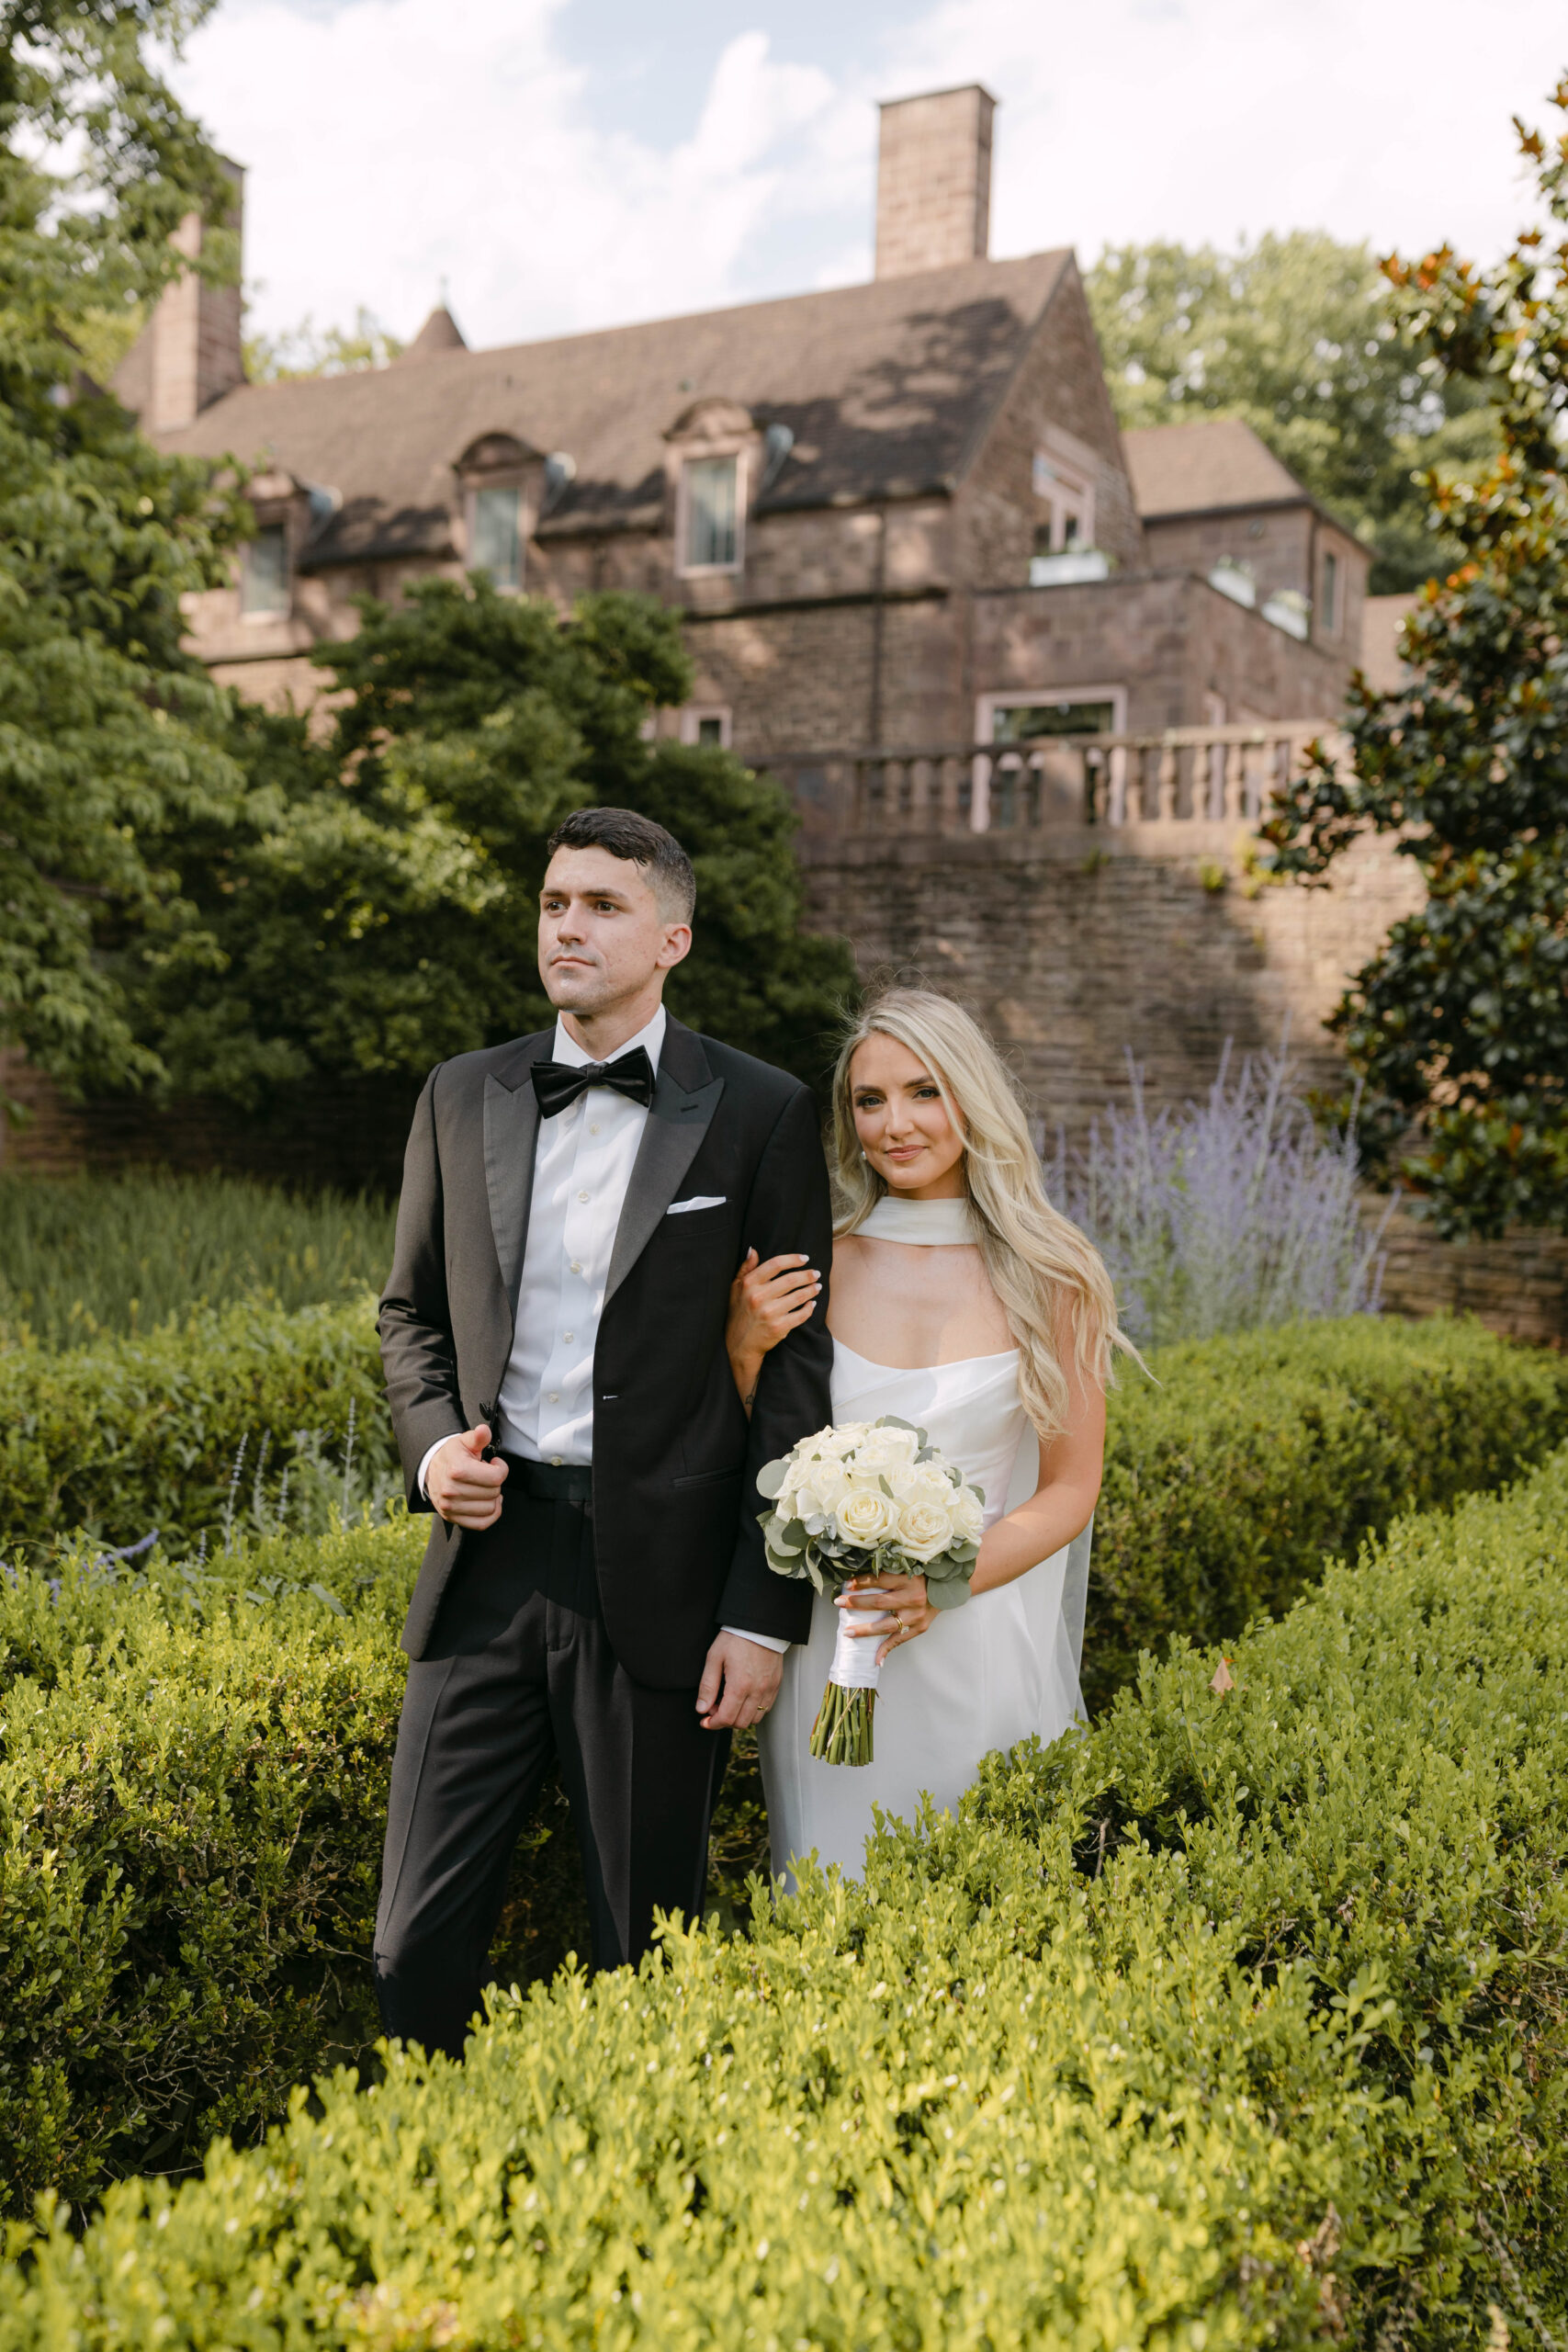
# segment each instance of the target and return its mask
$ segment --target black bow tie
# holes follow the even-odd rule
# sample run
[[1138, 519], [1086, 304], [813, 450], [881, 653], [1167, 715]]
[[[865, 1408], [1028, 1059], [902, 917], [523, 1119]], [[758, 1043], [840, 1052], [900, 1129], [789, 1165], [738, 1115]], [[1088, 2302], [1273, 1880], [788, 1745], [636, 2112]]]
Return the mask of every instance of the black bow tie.
[[590, 1088], [605, 1087], [646, 1107], [652, 1102], [655, 1086], [654, 1073], [647, 1050], [640, 1046], [615, 1061], [574, 1066], [547, 1060], [536, 1062], [532, 1068], [532, 1079], [541, 1116], [549, 1119], [567, 1108]]

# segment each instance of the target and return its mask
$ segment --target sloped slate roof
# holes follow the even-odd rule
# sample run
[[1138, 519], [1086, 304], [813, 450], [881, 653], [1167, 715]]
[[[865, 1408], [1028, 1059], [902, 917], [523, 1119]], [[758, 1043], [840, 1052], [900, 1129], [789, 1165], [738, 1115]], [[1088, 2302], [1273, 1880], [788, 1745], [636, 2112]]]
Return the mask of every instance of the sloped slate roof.
[[1063, 250], [1002, 262], [984, 260], [861, 286], [496, 350], [437, 352], [380, 370], [235, 389], [162, 442], [172, 449], [270, 465], [341, 493], [342, 509], [309, 550], [310, 563], [449, 552], [455, 462], [481, 434], [506, 431], [540, 452], [570, 452], [578, 469], [569, 492], [541, 527], [542, 535], [657, 526], [664, 509], [664, 435], [696, 399], [726, 396], [795, 434], [791, 454], [761, 505], [766, 511], [865, 501], [947, 488], [962, 471], [1071, 255]]
[[1270, 451], [1250, 425], [1237, 419], [1213, 419], [1124, 430], [1122, 439], [1138, 513], [1145, 518], [1308, 499], [1310, 494]]

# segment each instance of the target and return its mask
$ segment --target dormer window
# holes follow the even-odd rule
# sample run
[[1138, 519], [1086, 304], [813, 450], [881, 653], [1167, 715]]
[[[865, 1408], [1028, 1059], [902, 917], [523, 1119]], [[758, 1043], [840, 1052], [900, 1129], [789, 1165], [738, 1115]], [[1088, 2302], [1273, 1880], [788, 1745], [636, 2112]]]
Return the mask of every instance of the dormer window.
[[282, 523], [261, 527], [243, 548], [241, 560], [240, 602], [242, 615], [247, 618], [266, 618], [288, 615], [291, 604], [287, 529]]
[[510, 433], [490, 432], [470, 444], [457, 462], [456, 470], [462, 494], [463, 544], [467, 571], [485, 573], [497, 591], [517, 594], [524, 586], [525, 546], [533, 529], [546, 483], [547, 461], [536, 451]]
[[735, 455], [689, 459], [682, 470], [683, 507], [683, 570], [687, 571], [734, 571], [740, 566], [739, 456]]
[[518, 590], [522, 584], [521, 492], [519, 486], [480, 487], [471, 492], [471, 569], [487, 572], [497, 590]]

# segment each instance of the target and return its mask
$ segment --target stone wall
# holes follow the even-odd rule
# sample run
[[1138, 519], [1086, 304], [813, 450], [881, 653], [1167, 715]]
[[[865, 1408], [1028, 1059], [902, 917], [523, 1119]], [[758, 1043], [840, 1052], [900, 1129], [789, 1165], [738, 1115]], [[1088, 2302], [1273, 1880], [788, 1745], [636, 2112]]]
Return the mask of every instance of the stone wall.
[[1031, 834], [958, 835], [931, 840], [860, 838], [808, 851], [813, 922], [850, 937], [863, 975], [919, 972], [967, 1002], [1001, 1044], [1041, 1118], [1079, 1134], [1106, 1102], [1126, 1099], [1128, 1055], [1145, 1069], [1155, 1099], [1176, 1102], [1206, 1091], [1227, 1039], [1241, 1052], [1277, 1047], [1289, 1024], [1293, 1054], [1311, 1082], [1328, 1082], [1337, 1064], [1321, 1025], [1349, 973], [1371, 953], [1392, 922], [1416, 901], [1409, 866], [1377, 843], [1349, 853], [1332, 890], [1258, 885], [1249, 874], [1245, 834], [1212, 822], [1146, 822], [1111, 830], [1066, 825]]
[[1258, 714], [1281, 718], [1325, 718], [1341, 707], [1349, 665], [1343, 654], [1302, 643], [1190, 573], [1153, 571], [1097, 582], [981, 594], [974, 600], [972, 669], [976, 693], [1121, 685], [1128, 691], [1127, 726], [1135, 733], [1205, 724], [1204, 695], [1219, 695], [1233, 720]]

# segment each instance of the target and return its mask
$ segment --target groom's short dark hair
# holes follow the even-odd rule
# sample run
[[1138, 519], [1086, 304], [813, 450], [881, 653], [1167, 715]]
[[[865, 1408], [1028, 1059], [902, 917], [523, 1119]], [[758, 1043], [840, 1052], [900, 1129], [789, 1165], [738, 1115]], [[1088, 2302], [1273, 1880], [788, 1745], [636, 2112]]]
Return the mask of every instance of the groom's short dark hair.
[[644, 874], [665, 917], [689, 923], [694, 911], [696, 890], [694, 873], [688, 854], [663, 826], [633, 811], [612, 806], [574, 810], [554, 831], [547, 843], [549, 856], [558, 850], [602, 847], [614, 856], [636, 864]]

